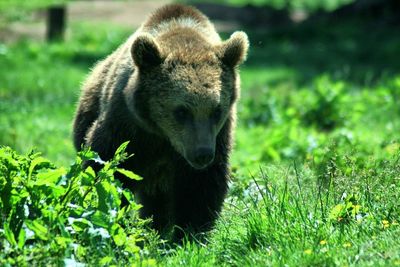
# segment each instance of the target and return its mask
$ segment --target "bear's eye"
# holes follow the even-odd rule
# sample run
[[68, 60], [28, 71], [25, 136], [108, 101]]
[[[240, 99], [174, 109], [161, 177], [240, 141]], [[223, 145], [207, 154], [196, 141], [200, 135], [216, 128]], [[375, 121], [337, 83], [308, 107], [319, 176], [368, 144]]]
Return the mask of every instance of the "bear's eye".
[[181, 107], [176, 108], [173, 113], [174, 116], [176, 120], [180, 123], [184, 123], [191, 119], [192, 118], [192, 114], [191, 114], [190, 110], [185, 107], [181, 106]]
[[216, 122], [219, 122], [221, 118], [222, 114], [221, 108], [219, 107], [218, 107], [213, 111], [212, 115], [212, 119]]

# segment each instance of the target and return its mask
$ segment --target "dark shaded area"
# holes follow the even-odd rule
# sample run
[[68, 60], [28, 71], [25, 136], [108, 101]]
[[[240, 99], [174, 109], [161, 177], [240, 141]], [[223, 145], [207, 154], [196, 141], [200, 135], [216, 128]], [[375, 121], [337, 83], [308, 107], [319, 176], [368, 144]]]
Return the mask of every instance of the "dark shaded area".
[[219, 3], [212, 3], [208, 2], [204, 3], [193, 1], [193, 5], [209, 16], [212, 20], [231, 21], [237, 22], [246, 27], [254, 27], [258, 28], [273, 27], [291, 24], [301, 22], [307, 19], [312, 20], [316, 17], [328, 17], [336, 19], [355, 16], [369, 19], [374, 18], [395, 23], [400, 23], [400, 1], [394, 0], [363, 0], [351, 1], [351, 3], [341, 6], [335, 10], [324, 10], [321, 3], [318, 8], [295, 8], [295, 1], [288, 0], [281, 9], [274, 7], [272, 1], [265, 1], [264, 6], [248, 4], [243, 6], [231, 6]]
[[336, 21], [324, 17], [309, 21], [301, 24], [272, 29], [265, 31], [254, 31], [247, 29], [252, 44], [248, 60], [246, 64], [253, 67], [279, 67], [292, 68], [301, 73], [298, 78], [300, 83], [307, 82], [315, 76], [322, 73], [327, 73], [338, 79], [345, 79], [356, 84], [362, 85], [377, 81], [380, 78], [400, 71], [400, 61], [398, 56], [400, 52], [400, 37], [397, 27], [387, 24], [382, 24], [375, 20], [355, 18], [347, 18]]
[[344, 6], [336, 10], [329, 15], [334, 18], [338, 18], [346, 16], [351, 16], [356, 15], [360, 17], [369, 18], [373, 17], [381, 20], [393, 23], [400, 23], [400, 1], [396, 0], [359, 0]]

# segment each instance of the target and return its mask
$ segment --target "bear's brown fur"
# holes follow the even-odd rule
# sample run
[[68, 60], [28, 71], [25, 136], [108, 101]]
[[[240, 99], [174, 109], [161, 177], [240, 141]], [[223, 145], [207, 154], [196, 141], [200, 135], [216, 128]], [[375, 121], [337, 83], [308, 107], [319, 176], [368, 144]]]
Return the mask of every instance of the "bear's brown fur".
[[135, 154], [122, 167], [133, 171], [143, 177], [142, 181], [136, 183], [123, 177], [119, 177], [125, 186], [133, 191], [143, 207], [140, 214], [144, 217], [153, 217], [153, 227], [161, 231], [167, 230], [170, 226], [175, 225], [184, 230], [192, 230], [196, 233], [209, 229], [219, 213], [226, 193], [229, 176], [228, 159], [232, 144], [232, 134], [235, 122], [235, 106], [239, 91], [239, 78], [236, 67], [245, 60], [248, 47], [248, 39], [244, 32], [236, 32], [226, 41], [222, 41], [209, 20], [199, 11], [191, 7], [173, 4], [165, 6], [155, 11], [133, 35], [112, 54], [97, 64], [85, 82], [74, 122], [74, 143], [77, 150], [81, 149], [82, 145], [90, 146], [105, 160], [110, 159], [119, 145], [123, 142], [129, 140], [128, 153]]

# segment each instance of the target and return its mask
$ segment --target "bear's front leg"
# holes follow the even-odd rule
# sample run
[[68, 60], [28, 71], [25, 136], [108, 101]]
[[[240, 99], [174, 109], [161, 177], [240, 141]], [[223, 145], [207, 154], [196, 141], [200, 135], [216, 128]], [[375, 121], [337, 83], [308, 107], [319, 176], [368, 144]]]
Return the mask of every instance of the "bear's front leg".
[[169, 208], [168, 208], [170, 204], [167, 197], [165, 193], [159, 191], [152, 194], [147, 193], [139, 190], [135, 191], [135, 197], [137, 197], [139, 202], [143, 204], [143, 206], [140, 210], [140, 214], [141, 218], [152, 218], [151, 224], [152, 228], [158, 231], [161, 236], [164, 236], [167, 232], [170, 225], [170, 218], [171, 214], [169, 212]]
[[219, 214], [227, 191], [228, 175], [227, 167], [223, 164], [219, 164], [202, 171], [192, 170], [187, 174], [177, 178], [174, 188], [175, 198], [174, 207], [175, 223], [174, 238], [177, 242], [186, 235], [191, 236], [210, 230]]

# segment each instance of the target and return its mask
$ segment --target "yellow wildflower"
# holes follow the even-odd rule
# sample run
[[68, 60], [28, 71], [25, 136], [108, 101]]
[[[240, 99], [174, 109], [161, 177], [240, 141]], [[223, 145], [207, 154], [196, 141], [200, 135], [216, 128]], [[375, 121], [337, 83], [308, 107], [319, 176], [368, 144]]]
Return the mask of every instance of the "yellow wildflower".
[[321, 240], [320, 243], [320, 245], [326, 245], [327, 243], [327, 241], [325, 240]]
[[389, 221], [387, 220], [382, 220], [382, 224], [384, 229], [388, 228], [390, 225]]
[[303, 252], [308, 255], [312, 254], [312, 250], [311, 249], [307, 249]]
[[343, 244], [343, 247], [348, 248], [352, 246], [353, 245], [349, 242], [347, 242]]

